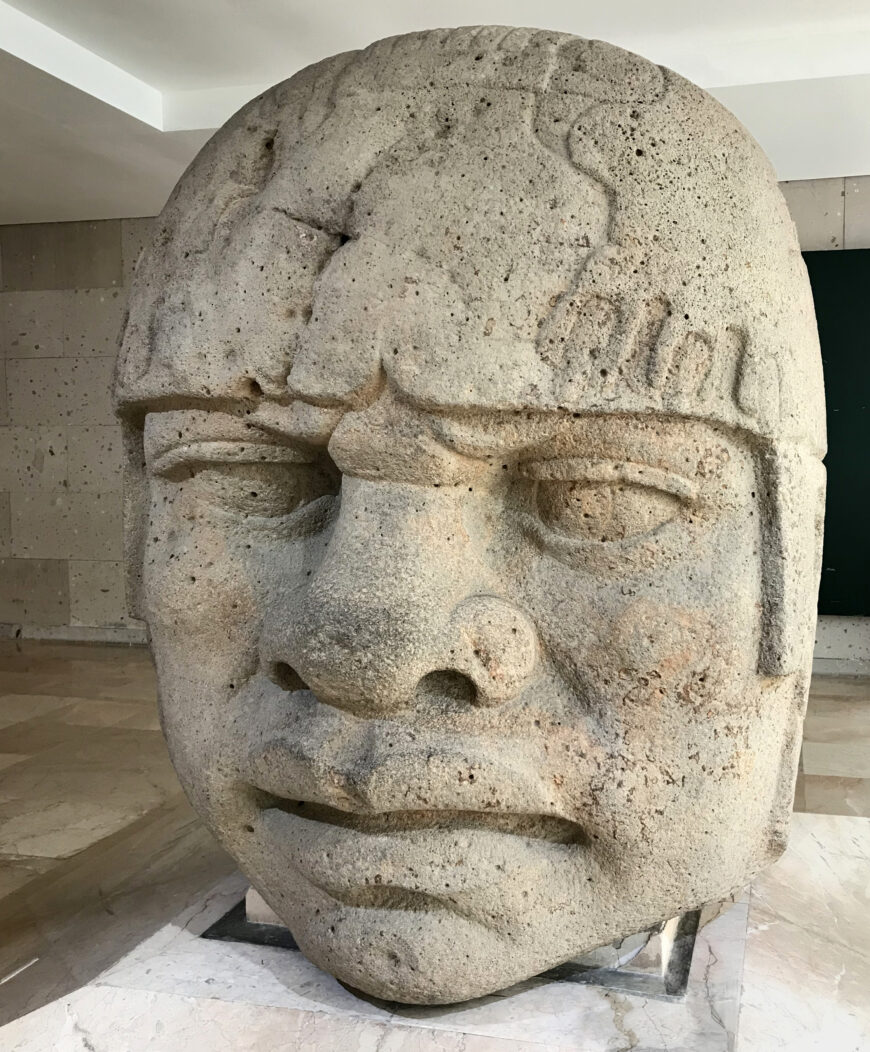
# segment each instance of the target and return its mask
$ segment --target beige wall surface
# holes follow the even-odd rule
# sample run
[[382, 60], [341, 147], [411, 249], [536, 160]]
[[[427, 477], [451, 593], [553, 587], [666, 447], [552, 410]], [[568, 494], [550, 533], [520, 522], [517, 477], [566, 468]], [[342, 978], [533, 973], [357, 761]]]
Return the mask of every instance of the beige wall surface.
[[118, 336], [134, 266], [153, 219], [123, 220], [0, 227], [0, 627], [0, 633], [133, 640], [144, 637], [141, 626], [126, 616], [123, 584], [121, 434], [112, 414], [110, 389]]
[[[120, 431], [111, 414], [110, 386], [118, 332], [135, 263], [154, 222], [153, 218], [0, 227], [0, 632], [77, 638], [142, 639], [142, 625], [127, 618], [123, 595]], [[782, 183], [804, 250], [870, 248], [870, 176]]]

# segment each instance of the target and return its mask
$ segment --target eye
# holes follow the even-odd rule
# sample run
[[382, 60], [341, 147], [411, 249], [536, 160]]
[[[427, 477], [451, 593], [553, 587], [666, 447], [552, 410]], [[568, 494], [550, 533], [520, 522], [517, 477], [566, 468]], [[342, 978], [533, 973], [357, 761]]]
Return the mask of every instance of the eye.
[[698, 489], [693, 481], [671, 471], [640, 463], [569, 457], [520, 464], [520, 474], [537, 480], [535, 491], [537, 520], [552, 540], [561, 536], [565, 541], [616, 542], [648, 534], [675, 519], [685, 508], [694, 506], [698, 499]]
[[559, 534], [592, 541], [613, 542], [648, 533], [674, 519], [681, 508], [682, 500], [671, 493], [651, 487], [622, 482], [540, 480], [537, 487], [537, 510], [541, 520], [549, 529]]
[[337, 471], [324, 465], [285, 463], [229, 463], [200, 465], [192, 474], [197, 497], [204, 502], [233, 512], [244, 517], [273, 518], [285, 517], [323, 496], [336, 494], [340, 486], [340, 477]]
[[279, 519], [288, 516], [325, 496], [339, 493], [341, 474], [328, 457], [280, 446], [256, 443], [197, 442], [172, 449], [156, 458], [151, 467], [151, 474], [183, 484], [188, 494], [197, 502], [243, 518]]

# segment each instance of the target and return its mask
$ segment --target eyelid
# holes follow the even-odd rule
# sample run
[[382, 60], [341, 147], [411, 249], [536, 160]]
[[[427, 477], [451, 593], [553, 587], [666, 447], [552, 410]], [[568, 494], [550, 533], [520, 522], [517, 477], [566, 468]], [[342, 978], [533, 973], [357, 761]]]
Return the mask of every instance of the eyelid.
[[558, 480], [584, 482], [623, 482], [669, 492], [686, 501], [694, 501], [698, 495], [698, 486], [685, 477], [669, 471], [635, 463], [572, 457], [566, 457], [518, 464], [518, 471], [523, 476], [540, 480]]
[[193, 463], [222, 463], [251, 464], [274, 463], [309, 464], [314, 462], [313, 455], [291, 447], [253, 440], [242, 442], [210, 441], [191, 442], [178, 445], [147, 459], [152, 474], [167, 475], [179, 467]]

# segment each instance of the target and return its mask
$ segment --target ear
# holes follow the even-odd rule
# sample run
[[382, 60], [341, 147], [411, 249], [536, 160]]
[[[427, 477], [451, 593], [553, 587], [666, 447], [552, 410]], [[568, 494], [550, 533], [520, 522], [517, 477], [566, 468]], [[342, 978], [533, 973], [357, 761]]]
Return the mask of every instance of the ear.
[[122, 423], [124, 447], [124, 487], [123, 513], [126, 605], [130, 616], [144, 619], [144, 605], [142, 601], [142, 575], [148, 511], [147, 486], [145, 471], [144, 438], [141, 422], [125, 419]]
[[768, 447], [761, 455], [758, 473], [762, 499], [762, 628], [758, 664], [759, 675], [783, 676], [810, 669], [815, 632], [817, 599], [821, 565], [826, 473], [823, 464], [813, 455], [795, 446]]

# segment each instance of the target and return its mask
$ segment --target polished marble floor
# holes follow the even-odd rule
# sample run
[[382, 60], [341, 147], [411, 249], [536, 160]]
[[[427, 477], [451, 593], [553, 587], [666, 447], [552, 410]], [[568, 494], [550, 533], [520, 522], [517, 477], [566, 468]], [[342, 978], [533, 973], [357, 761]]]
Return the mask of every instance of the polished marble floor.
[[800, 768], [796, 789], [794, 811], [810, 813], [870, 817], [870, 678], [829, 676], [818, 676], [813, 679], [805, 722]]
[[81, 986], [168, 921], [235, 867], [195, 816], [181, 790], [158, 725], [154, 669], [145, 648], [0, 640], [0, 1024]]
[[[181, 791], [159, 729], [153, 666], [145, 649], [78, 644], [0, 641], [0, 1024], [83, 985], [164, 924], [234, 869], [231, 862], [195, 817]], [[870, 679], [827, 676], [813, 680], [794, 810], [826, 814], [870, 816]]]

